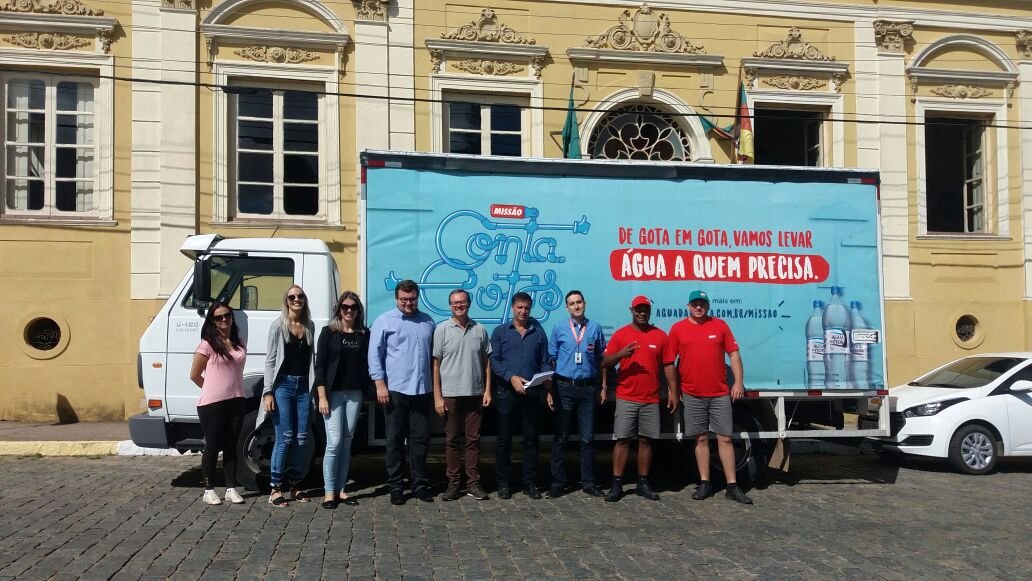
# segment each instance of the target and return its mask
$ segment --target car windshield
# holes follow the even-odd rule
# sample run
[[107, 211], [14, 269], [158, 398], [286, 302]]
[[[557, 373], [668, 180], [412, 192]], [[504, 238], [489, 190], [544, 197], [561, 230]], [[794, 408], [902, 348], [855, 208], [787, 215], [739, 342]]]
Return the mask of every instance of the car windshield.
[[982, 387], [990, 383], [1016, 366], [1024, 362], [1024, 358], [1008, 357], [972, 357], [959, 360], [909, 383], [909, 385], [918, 386], [953, 388], [961, 389]]

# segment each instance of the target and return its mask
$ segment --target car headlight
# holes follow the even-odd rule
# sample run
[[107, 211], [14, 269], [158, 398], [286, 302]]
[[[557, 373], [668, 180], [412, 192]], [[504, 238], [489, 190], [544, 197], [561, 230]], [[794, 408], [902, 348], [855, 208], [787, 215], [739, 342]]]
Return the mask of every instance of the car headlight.
[[956, 398], [954, 399], [946, 400], [917, 406], [907, 409], [902, 413], [906, 417], [919, 417], [932, 416], [949, 407], [968, 400], [967, 398]]

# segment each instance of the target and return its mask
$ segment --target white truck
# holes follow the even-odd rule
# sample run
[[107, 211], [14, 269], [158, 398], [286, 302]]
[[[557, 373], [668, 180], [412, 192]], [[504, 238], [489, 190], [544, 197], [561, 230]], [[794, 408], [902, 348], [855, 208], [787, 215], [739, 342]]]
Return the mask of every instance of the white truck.
[[[787, 449], [776, 445], [794, 437], [849, 438], [890, 435], [887, 406], [869, 406], [886, 395], [877, 173], [861, 170], [511, 158], [371, 151], [362, 153], [359, 280], [369, 319], [393, 307], [393, 287], [403, 278], [415, 279], [421, 286], [420, 308], [440, 321], [448, 316], [447, 295], [454, 288], [465, 288], [472, 296], [471, 316], [490, 327], [507, 322], [511, 294], [525, 290], [535, 299], [532, 314], [548, 329], [563, 318], [562, 295], [574, 288], [584, 291], [590, 317], [600, 322], [607, 335], [629, 322], [627, 304], [641, 293], [653, 299], [653, 324], [665, 329], [684, 316], [689, 290], [702, 287], [712, 298], [712, 314], [726, 320], [737, 337], [745, 364], [747, 398], [735, 405], [736, 449], [740, 480], [752, 479], [773, 459], [784, 463]], [[278, 316], [283, 290], [294, 282], [305, 288], [317, 326], [325, 324], [340, 287], [337, 265], [323, 241], [302, 239], [224, 239], [214, 234], [189, 237], [181, 250], [196, 262], [140, 340], [139, 375], [149, 410], [130, 419], [132, 439], [138, 446], [198, 450], [204, 446], [195, 408], [199, 390], [187, 377], [208, 297], [224, 299], [241, 313], [237, 320], [249, 341], [245, 385], [250, 410], [240, 442], [240, 482], [261, 487], [274, 440], [270, 424], [256, 425], [268, 325]], [[355, 442], [383, 444], [382, 419], [370, 402]], [[681, 439], [681, 417], [664, 414], [664, 438]], [[313, 413], [310, 455], [315, 460], [322, 441], [322, 426]], [[600, 436], [610, 430], [612, 413], [597, 413]], [[493, 424], [489, 413], [485, 427], [488, 442]]]

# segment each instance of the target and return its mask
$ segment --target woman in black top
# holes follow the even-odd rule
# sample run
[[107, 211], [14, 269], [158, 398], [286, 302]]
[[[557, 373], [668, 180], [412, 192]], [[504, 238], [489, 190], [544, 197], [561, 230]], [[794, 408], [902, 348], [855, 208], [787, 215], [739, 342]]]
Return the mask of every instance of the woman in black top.
[[368, 349], [368, 331], [364, 323], [363, 307], [358, 295], [351, 291], [344, 291], [335, 305], [331, 320], [319, 335], [315, 368], [315, 384], [317, 388], [318, 408], [324, 419], [326, 435], [326, 449], [324, 454], [323, 469], [325, 495], [322, 507], [330, 509], [335, 508], [339, 502], [350, 505], [358, 505], [357, 500], [347, 494], [345, 490], [350, 462], [351, 446], [365, 387], [369, 384], [367, 353]]

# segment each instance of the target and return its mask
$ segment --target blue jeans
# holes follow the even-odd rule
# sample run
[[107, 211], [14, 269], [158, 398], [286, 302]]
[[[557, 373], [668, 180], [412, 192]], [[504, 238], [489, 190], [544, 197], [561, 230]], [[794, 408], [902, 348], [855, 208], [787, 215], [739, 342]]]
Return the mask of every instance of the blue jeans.
[[324, 488], [326, 495], [332, 495], [338, 491], [343, 491], [347, 482], [351, 453], [351, 446], [363, 397], [361, 390], [328, 391], [330, 416], [323, 416], [326, 434], [326, 447], [323, 459], [323, 468]]
[[[307, 376], [280, 376], [273, 391], [276, 409], [272, 415], [276, 438], [271, 461], [271, 487], [281, 488], [284, 482], [283, 477], [286, 476], [290, 484], [298, 484], [306, 471], [306, 456], [303, 451], [307, 441], [308, 426], [311, 402]], [[286, 466], [289, 455], [290, 465]]]
[[571, 383], [560, 379], [556, 381], [558, 397], [556, 412], [556, 429], [554, 434], [551, 455], [552, 488], [560, 488], [565, 486], [567, 477], [566, 472], [564, 448], [569, 438], [573, 417], [577, 419], [580, 442], [580, 474], [582, 487], [594, 485], [593, 474], [593, 431], [594, 411], [599, 391], [596, 385], [581, 385], [576, 387]]

